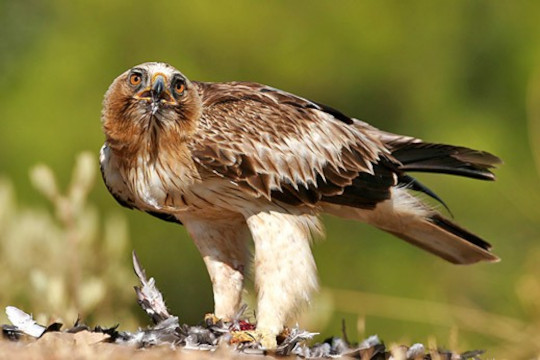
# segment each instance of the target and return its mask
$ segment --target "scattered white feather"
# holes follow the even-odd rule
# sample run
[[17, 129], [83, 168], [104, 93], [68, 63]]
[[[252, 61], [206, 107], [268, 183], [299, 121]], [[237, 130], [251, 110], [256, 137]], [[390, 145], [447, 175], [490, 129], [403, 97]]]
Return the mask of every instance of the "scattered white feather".
[[157, 324], [167, 319], [173, 317], [169, 314], [162, 295], [155, 285], [155, 281], [154, 278], [147, 279], [146, 274], [139, 261], [134, 250], [132, 255], [134, 270], [141, 283], [142, 287], [135, 286], [135, 290], [137, 295], [138, 301], [141, 306], [154, 321]]
[[38, 324], [33, 320], [32, 316], [17, 308], [13, 306], [7, 306], [5, 310], [7, 316], [10, 322], [24, 333], [33, 337], [39, 338], [45, 331], [46, 327]]
[[425, 349], [424, 345], [419, 343], [415, 343], [408, 349], [406, 355], [407, 359], [412, 359], [423, 358], [425, 353]]
[[373, 335], [362, 341], [363, 342], [359, 344], [358, 348], [363, 349], [365, 349], [373, 347], [377, 345], [381, 344], [381, 340], [379, 339], [378, 335]]

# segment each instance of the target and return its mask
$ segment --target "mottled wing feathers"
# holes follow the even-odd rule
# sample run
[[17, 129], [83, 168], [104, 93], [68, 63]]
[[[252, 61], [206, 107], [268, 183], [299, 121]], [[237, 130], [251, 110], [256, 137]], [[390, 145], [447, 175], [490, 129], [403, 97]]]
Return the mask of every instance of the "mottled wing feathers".
[[344, 201], [347, 196], [337, 200], [338, 195], [351, 195], [350, 200], [360, 207], [372, 207], [379, 201], [389, 198], [389, 188], [397, 182], [392, 171], [396, 167], [387, 157], [386, 149], [378, 140], [361, 129], [353, 125], [354, 121], [338, 111], [279, 90], [253, 83], [197, 83], [203, 102], [203, 111], [199, 126], [190, 145], [193, 157], [202, 168], [218, 176], [225, 177], [258, 195], [292, 204], [314, 204], [321, 200], [328, 201]]

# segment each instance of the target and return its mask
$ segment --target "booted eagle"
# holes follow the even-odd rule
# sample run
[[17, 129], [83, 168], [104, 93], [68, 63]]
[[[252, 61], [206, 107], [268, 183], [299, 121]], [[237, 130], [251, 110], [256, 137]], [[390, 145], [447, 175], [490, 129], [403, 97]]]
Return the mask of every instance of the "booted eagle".
[[[247, 82], [212, 83], [191, 81], [174, 67], [164, 63], [153, 62], [135, 66], [115, 79], [105, 95], [102, 114], [102, 125], [106, 140], [100, 154], [101, 169], [106, 186], [117, 201], [125, 207], [138, 209], [165, 220], [184, 224], [206, 263], [213, 286], [216, 318], [232, 319], [240, 307], [246, 269], [253, 263], [257, 296], [257, 333], [262, 344], [268, 348], [275, 347], [277, 334], [317, 287], [316, 267], [310, 247], [312, 235], [323, 232], [318, 214], [325, 213], [368, 223], [455, 264], [469, 264], [481, 261], [497, 261], [489, 243], [446, 218], [413, 194], [420, 191], [439, 200], [437, 196], [408, 173], [413, 171], [450, 174], [485, 180], [494, 180], [491, 169], [501, 162], [497, 157], [488, 153], [457, 146], [429, 143], [416, 138], [385, 132], [332, 108], [268, 86]], [[249, 251], [249, 241], [254, 243], [254, 254]]]

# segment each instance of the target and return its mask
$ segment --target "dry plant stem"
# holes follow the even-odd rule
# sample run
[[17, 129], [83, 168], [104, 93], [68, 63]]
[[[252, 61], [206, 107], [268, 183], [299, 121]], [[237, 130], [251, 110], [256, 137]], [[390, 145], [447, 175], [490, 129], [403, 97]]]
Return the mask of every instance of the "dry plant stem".
[[[478, 309], [456, 306], [421, 300], [403, 298], [338, 289], [331, 289], [334, 299], [336, 310], [352, 313], [372, 315], [388, 318], [445, 326], [455, 323], [459, 324], [461, 328], [490, 336], [511, 343], [515, 347], [522, 347], [536, 352], [540, 351], [540, 342], [538, 338], [538, 329], [527, 327], [525, 323], [513, 318], [489, 313]], [[406, 312], [402, 311], [403, 307], [408, 308]]]
[[77, 310], [81, 309], [81, 306], [78, 289], [80, 287], [82, 275], [81, 272], [79, 252], [79, 238], [76, 226], [73, 208], [66, 197], [59, 196], [56, 202], [57, 211], [61, 220], [63, 226], [66, 230], [67, 238], [67, 245], [69, 248], [69, 264], [70, 268], [69, 281], [69, 293], [70, 297], [73, 301], [74, 306]]

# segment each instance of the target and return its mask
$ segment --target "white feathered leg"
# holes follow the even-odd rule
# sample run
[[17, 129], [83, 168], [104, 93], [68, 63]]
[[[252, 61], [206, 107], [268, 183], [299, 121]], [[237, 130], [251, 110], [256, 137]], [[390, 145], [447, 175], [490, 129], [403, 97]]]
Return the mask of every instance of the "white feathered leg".
[[183, 220], [186, 227], [200, 252], [207, 267], [213, 286], [215, 308], [214, 313], [217, 318], [231, 320], [238, 312], [241, 304], [245, 270], [249, 261], [248, 241], [250, 237], [248, 228], [243, 217], [238, 219], [217, 221]]
[[247, 222], [255, 244], [255, 282], [258, 298], [257, 321], [257, 330], [262, 336], [261, 343], [267, 348], [272, 348], [276, 346], [275, 336], [280, 333], [287, 320], [293, 316], [300, 306], [308, 302], [310, 293], [317, 288], [316, 266], [310, 248], [311, 232], [320, 230], [318, 220], [315, 216], [305, 215], [295, 215], [273, 211], [268, 211], [249, 216]]

